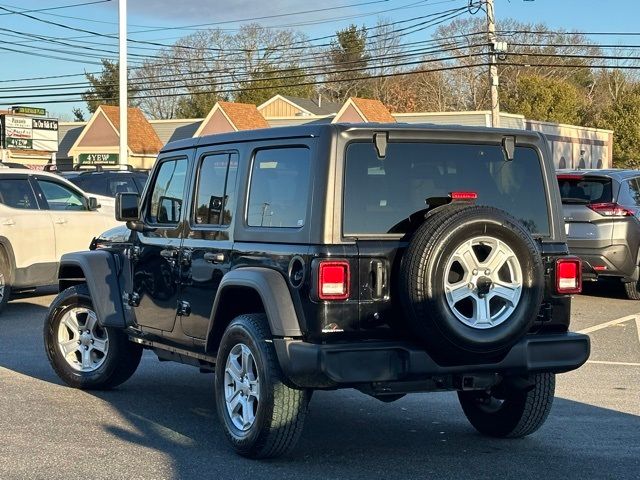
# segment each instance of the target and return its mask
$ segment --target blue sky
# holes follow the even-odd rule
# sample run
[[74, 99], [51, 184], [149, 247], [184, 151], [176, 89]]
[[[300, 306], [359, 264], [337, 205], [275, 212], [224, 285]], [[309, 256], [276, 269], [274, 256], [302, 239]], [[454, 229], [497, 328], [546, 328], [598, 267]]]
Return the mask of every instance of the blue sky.
[[[322, 2], [310, 2], [293, 0], [129, 0], [129, 29], [131, 38], [171, 43], [178, 37], [194, 30], [176, 28], [190, 25], [219, 22], [218, 26], [230, 29], [238, 28], [246, 19], [326, 8], [326, 11], [258, 20], [265, 25], [283, 25], [304, 22], [325, 22], [299, 27], [311, 37], [328, 35], [351, 23], [374, 25], [378, 14], [395, 21], [433, 13], [464, 5], [466, 0], [328, 0]], [[84, 3], [92, 0], [0, 0], [0, 58], [1, 66], [0, 81], [54, 75], [78, 74], [100, 69], [81, 58], [58, 52], [43, 52], [37, 45], [64, 51], [69, 48], [62, 45], [35, 43], [19, 36], [25, 33], [59, 38], [68, 38], [67, 42], [88, 41], [92, 48], [117, 51], [117, 40], [68, 29], [10, 13], [18, 10], [23, 11]], [[521, 21], [545, 23], [551, 27], [583, 31], [639, 31], [640, 7], [638, 0], [534, 0], [495, 0], [497, 19], [514, 18]], [[117, 0], [84, 6], [30, 13], [37, 18], [100, 34], [115, 34], [117, 30]], [[82, 76], [62, 79], [12, 82], [0, 82], [0, 97], [8, 96], [12, 87], [40, 84], [83, 81]], [[75, 104], [42, 104], [52, 113], [68, 115], [73, 106], [83, 106], [82, 101]], [[640, 37], [608, 38], [606, 42], [640, 43]], [[42, 53], [67, 58], [73, 61], [38, 57]], [[429, 36], [431, 31], [423, 31], [420, 35]], [[7, 101], [0, 99], [0, 107]]]

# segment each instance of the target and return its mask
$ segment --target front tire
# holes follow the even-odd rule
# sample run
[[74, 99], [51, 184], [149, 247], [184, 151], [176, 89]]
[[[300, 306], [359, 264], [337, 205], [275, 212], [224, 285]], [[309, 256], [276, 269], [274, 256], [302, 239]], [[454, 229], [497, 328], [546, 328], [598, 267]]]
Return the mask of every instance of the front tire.
[[252, 458], [272, 458], [285, 454], [295, 446], [301, 434], [310, 398], [310, 392], [289, 387], [280, 367], [271, 338], [266, 316], [261, 313], [237, 316], [226, 329], [217, 354], [215, 388], [217, 412], [226, 436], [238, 454]]
[[4, 249], [0, 249], [0, 312], [2, 312], [6, 306], [10, 298], [11, 294], [11, 279], [12, 275], [11, 266], [6, 252]]
[[82, 389], [110, 389], [124, 382], [133, 375], [141, 360], [142, 346], [130, 342], [124, 331], [99, 325], [86, 284], [78, 285], [66, 289], [58, 295], [50, 307], [44, 326], [44, 339], [45, 347], [50, 363], [57, 374], [65, 383], [72, 387]]
[[530, 376], [534, 386], [529, 389], [518, 389], [506, 387], [499, 395], [484, 392], [470, 391], [458, 392], [459, 401], [467, 418], [474, 427], [481, 433], [488, 436], [502, 438], [518, 438], [526, 436], [535, 432], [544, 424], [552, 407], [555, 388], [555, 373], [542, 373]]

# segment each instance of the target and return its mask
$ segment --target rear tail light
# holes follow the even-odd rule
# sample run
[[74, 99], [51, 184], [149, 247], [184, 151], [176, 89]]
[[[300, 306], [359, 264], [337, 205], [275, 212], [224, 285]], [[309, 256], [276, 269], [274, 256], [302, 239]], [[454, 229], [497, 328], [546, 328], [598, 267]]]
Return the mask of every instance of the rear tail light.
[[556, 292], [560, 294], [576, 294], [581, 292], [582, 288], [582, 280], [581, 276], [582, 270], [581, 260], [576, 257], [567, 257], [556, 260]]
[[320, 261], [318, 269], [318, 298], [321, 300], [343, 300], [349, 298], [350, 269], [348, 261]]
[[603, 216], [612, 217], [618, 217], [633, 216], [634, 212], [616, 203], [594, 203], [586, 206], [595, 212]]

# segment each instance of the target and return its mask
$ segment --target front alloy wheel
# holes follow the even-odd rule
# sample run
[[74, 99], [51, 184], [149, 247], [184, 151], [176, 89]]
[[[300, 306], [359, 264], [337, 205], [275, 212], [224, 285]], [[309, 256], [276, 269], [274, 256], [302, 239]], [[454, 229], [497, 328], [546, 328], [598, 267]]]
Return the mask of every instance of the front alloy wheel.
[[107, 357], [109, 346], [108, 330], [101, 328], [98, 324], [95, 312], [85, 307], [77, 307], [67, 310], [58, 326], [57, 342], [64, 359], [72, 369], [82, 372], [92, 372], [101, 367]]
[[123, 329], [100, 326], [87, 285], [81, 284], [66, 289], [57, 296], [51, 305], [44, 326], [44, 340], [46, 352], [53, 369], [64, 382], [73, 387], [84, 389], [105, 389], [112, 388], [126, 381], [135, 371], [139, 364], [142, 353], [141, 345], [131, 342]]

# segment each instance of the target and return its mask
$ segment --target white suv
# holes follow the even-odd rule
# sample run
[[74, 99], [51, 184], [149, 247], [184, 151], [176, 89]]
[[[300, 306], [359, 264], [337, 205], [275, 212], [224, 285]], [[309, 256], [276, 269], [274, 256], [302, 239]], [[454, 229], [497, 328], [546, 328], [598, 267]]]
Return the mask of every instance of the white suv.
[[93, 237], [118, 224], [114, 217], [112, 209], [99, 208], [101, 198], [91, 197], [66, 180], [56, 175], [32, 170], [11, 168], [0, 170], [0, 311], [6, 304], [12, 292], [56, 283], [59, 260], [63, 254], [87, 249]]

